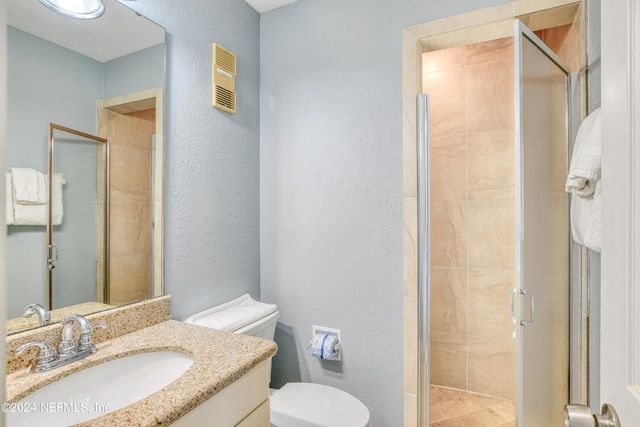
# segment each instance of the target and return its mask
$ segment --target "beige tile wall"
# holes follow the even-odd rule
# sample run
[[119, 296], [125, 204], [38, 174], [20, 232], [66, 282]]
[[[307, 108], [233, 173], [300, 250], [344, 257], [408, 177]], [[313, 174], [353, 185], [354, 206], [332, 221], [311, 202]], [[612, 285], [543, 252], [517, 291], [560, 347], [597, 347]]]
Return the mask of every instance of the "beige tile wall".
[[110, 143], [110, 277], [110, 304], [119, 305], [150, 297], [151, 267], [151, 196], [152, 138], [155, 131], [155, 108], [141, 111], [124, 114], [108, 112], [107, 133]]
[[431, 317], [431, 383], [510, 399], [514, 398], [515, 341], [512, 337], [513, 325], [511, 321], [510, 295], [515, 283], [515, 178], [513, 76], [513, 38], [502, 39], [452, 48], [423, 54], [423, 92], [430, 94], [431, 134]]
[[572, 71], [580, 71], [584, 69], [586, 62], [584, 6], [581, 5], [579, 10], [572, 24], [536, 31], [536, 33], [545, 43], [550, 48], [557, 54]]

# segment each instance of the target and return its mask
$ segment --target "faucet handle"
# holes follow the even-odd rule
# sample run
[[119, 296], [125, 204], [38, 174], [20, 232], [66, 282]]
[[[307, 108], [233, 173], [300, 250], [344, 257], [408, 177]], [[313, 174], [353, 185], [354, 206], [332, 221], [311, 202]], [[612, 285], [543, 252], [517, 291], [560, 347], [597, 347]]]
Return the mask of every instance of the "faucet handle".
[[15, 355], [20, 355], [28, 348], [35, 346], [39, 347], [40, 349], [36, 363], [33, 365], [32, 370], [39, 370], [45, 367], [49, 364], [55, 360], [55, 353], [53, 347], [48, 342], [40, 340], [36, 340], [24, 344], [15, 350]]
[[104, 329], [108, 328], [106, 322], [99, 322], [92, 325], [95, 331], [95, 328]]
[[100, 322], [95, 324], [89, 324], [90, 328], [84, 331], [81, 330], [81, 333], [78, 342], [78, 351], [90, 349], [95, 354], [96, 349], [93, 343], [93, 334], [95, 328], [106, 329], [107, 324], [103, 322]]

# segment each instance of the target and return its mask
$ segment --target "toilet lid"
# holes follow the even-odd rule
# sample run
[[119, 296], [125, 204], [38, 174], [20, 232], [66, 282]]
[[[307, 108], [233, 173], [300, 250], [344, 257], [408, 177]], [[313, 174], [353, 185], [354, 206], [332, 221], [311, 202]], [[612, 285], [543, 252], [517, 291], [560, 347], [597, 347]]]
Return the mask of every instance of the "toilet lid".
[[270, 402], [271, 410], [271, 426], [276, 427], [365, 427], [369, 426], [370, 418], [369, 412], [365, 405], [353, 396], [341, 390], [326, 385], [309, 383], [288, 383], [273, 395]]

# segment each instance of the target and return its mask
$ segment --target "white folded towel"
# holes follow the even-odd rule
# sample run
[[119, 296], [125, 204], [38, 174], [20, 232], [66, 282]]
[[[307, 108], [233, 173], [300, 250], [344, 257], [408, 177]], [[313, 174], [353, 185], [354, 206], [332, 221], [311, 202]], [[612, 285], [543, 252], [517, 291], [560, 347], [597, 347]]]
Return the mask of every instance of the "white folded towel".
[[583, 120], [578, 131], [571, 161], [569, 173], [566, 183], [566, 191], [572, 193], [571, 208], [571, 226], [573, 239], [578, 243], [584, 245], [593, 250], [600, 252], [601, 248], [601, 146], [602, 139], [601, 132], [600, 107], [598, 108]]
[[35, 169], [27, 168], [11, 168], [10, 171], [12, 178], [14, 202], [18, 204], [38, 204], [36, 205], [46, 204], [48, 199], [47, 185], [45, 175]]
[[[48, 221], [48, 204], [23, 204], [13, 202], [14, 225], [47, 225]], [[63, 218], [63, 206], [62, 189], [65, 182], [63, 175], [58, 173], [53, 174], [52, 193], [52, 225], [61, 225]]]
[[218, 306], [213, 307], [185, 319], [185, 322], [225, 331], [235, 331], [272, 313], [277, 311], [277, 305], [259, 302], [252, 299], [248, 293], [241, 296], [241, 297]]
[[594, 193], [595, 189], [595, 183], [601, 178], [601, 132], [600, 107], [585, 118], [581, 124], [578, 131], [566, 183], [566, 191], [581, 196], [588, 196]]

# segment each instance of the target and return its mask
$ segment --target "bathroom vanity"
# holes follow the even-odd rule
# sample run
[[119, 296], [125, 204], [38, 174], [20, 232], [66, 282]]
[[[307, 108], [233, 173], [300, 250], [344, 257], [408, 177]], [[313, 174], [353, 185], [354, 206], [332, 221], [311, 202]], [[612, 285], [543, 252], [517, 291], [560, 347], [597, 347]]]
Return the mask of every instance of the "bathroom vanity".
[[[136, 354], [155, 352], [177, 352], [193, 358], [193, 363], [182, 375], [165, 387], [123, 408], [98, 414], [97, 418], [77, 424], [81, 426], [121, 426], [125, 425], [148, 426], [173, 425], [177, 426], [252, 427], [269, 427], [269, 407], [268, 390], [270, 358], [277, 352], [277, 346], [273, 342], [170, 320], [170, 297], [166, 296], [88, 316], [92, 322], [104, 321], [109, 325], [107, 329], [96, 331], [94, 339], [98, 352], [81, 360], [46, 372], [30, 373], [30, 366], [38, 354], [34, 349], [14, 357], [13, 350], [26, 342], [40, 339], [57, 345], [61, 327], [57, 324], [7, 337], [7, 354], [6, 403], [15, 403], [47, 385], [88, 368]], [[87, 389], [100, 386], [95, 384], [87, 384]], [[134, 330], [136, 324], [142, 327]]]

